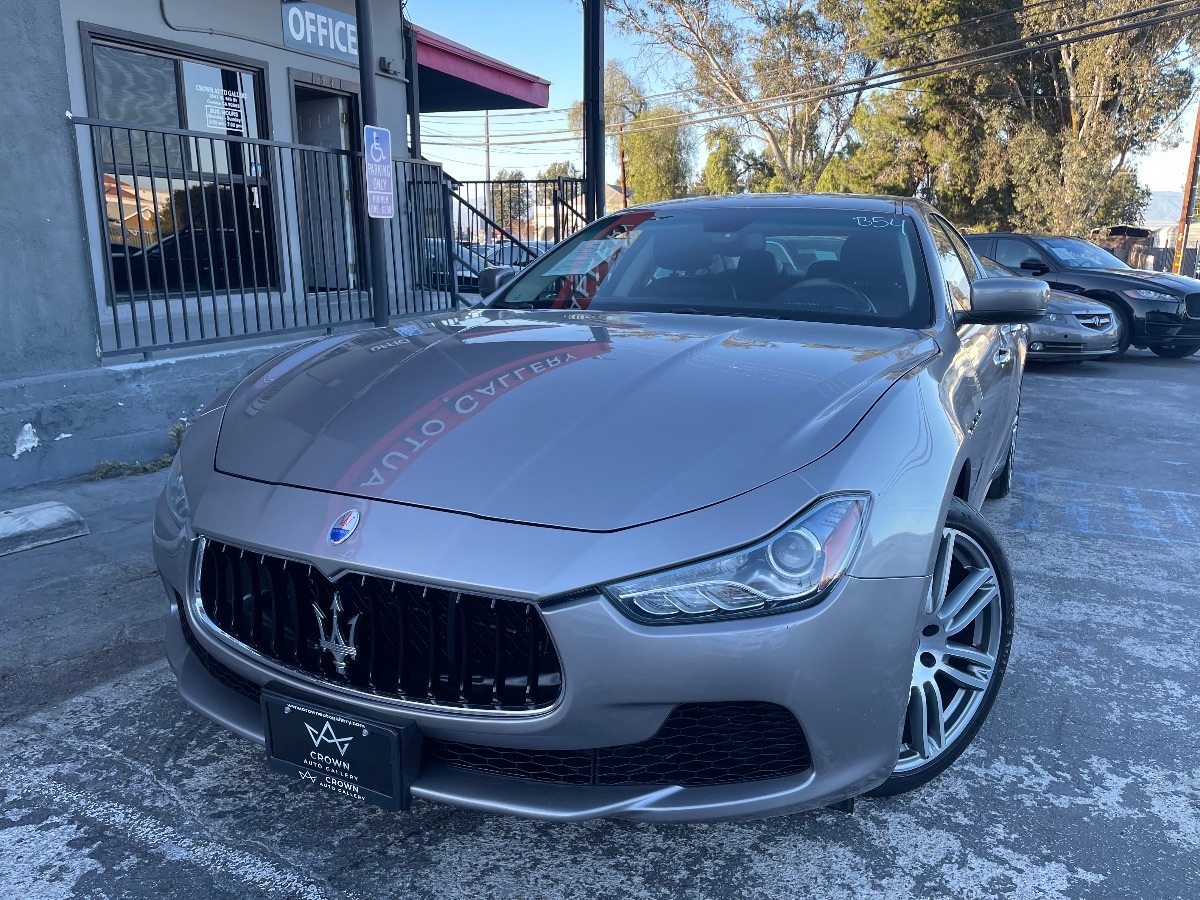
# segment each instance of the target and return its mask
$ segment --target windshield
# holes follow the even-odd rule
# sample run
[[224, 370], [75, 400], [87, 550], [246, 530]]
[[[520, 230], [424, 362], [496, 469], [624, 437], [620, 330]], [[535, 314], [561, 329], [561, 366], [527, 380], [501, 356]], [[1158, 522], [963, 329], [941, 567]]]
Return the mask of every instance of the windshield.
[[554, 251], [532, 263], [525, 273], [491, 299], [488, 305], [501, 308], [643, 311], [764, 317], [915, 328], [928, 326], [933, 319], [929, 281], [913, 220], [904, 215], [866, 215], [857, 210], [777, 208], [722, 208], [670, 207], [654, 210], [629, 210], [594, 223]]
[[978, 257], [980, 263], [986, 277], [1006, 277], [1015, 276], [1019, 274], [987, 257]]
[[1048, 238], [1039, 238], [1038, 242], [1047, 250], [1063, 265], [1070, 268], [1106, 268], [1129, 269], [1128, 265], [1112, 254], [1089, 242], [1080, 239], [1060, 237], [1050, 237]]

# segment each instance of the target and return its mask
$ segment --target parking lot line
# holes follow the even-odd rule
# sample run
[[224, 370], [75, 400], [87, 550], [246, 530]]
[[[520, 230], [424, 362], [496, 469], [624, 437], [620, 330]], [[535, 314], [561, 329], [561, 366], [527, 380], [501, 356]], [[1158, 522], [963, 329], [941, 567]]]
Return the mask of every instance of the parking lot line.
[[1200, 546], [1200, 537], [1195, 524], [1200, 520], [1200, 494], [1129, 487], [1038, 475], [1031, 473], [1018, 473], [1017, 481], [1020, 486], [1016, 492], [1021, 502], [1020, 518], [1009, 527], [1019, 531], [1058, 531], [1093, 536], [1125, 537], [1151, 541]]

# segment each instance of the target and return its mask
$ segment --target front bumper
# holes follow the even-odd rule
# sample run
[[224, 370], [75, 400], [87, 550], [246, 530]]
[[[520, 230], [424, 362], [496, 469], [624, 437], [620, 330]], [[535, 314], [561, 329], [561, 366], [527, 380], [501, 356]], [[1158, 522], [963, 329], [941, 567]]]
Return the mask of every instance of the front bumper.
[[[812, 765], [800, 775], [690, 788], [677, 785], [561, 785], [426, 762], [412, 788], [413, 796], [465, 807], [556, 820], [572, 820], [606, 816], [658, 821], [721, 819], [781, 813], [826, 805], [863, 793], [883, 781], [894, 766], [912, 671], [917, 612], [928, 591], [927, 578], [863, 579], [848, 577], [816, 608], [789, 614], [691, 626], [643, 626], [627, 620], [604, 598], [592, 593], [542, 611], [562, 661], [563, 687], [558, 704], [538, 715], [503, 717], [414, 708], [353, 696], [240, 654], [189, 617], [193, 643], [189, 646], [175, 608], [167, 630], [168, 657], [185, 701], [212, 720], [257, 743], [264, 743], [262, 713], [255, 701], [213, 674], [225, 671], [259, 688], [269, 682], [308, 703], [330, 706], [383, 722], [415, 721], [426, 738], [490, 747], [576, 749], [635, 744], [651, 738], [678, 704], [757, 701], [777, 704], [791, 711], [805, 733]], [[172, 600], [188, 596], [194, 537], [187, 533], [174, 540], [156, 539], [155, 555]]]
[[1182, 310], [1174, 311], [1152, 309], [1147, 311], [1139, 332], [1135, 334], [1133, 342], [1137, 347], [1170, 346], [1181, 344], [1200, 344], [1200, 319], [1186, 315]]
[[1038, 322], [1030, 326], [1029, 341], [1027, 355], [1030, 360], [1041, 361], [1055, 361], [1105, 358], [1115, 354], [1119, 350], [1118, 333], [1119, 326], [1115, 323], [1108, 328], [1100, 331], [1079, 324], [1071, 317], [1062, 323]]

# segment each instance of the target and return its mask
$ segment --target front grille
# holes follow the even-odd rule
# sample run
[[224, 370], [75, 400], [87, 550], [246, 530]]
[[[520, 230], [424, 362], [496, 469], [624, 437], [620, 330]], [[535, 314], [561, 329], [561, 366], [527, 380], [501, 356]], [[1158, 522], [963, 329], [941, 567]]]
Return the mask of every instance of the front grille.
[[498, 748], [426, 739], [426, 761], [487, 773], [538, 781], [577, 785], [614, 785], [661, 784], [699, 786], [744, 782], [800, 774], [811, 768], [810, 751], [799, 723], [787, 708], [764, 702], [682, 704], [676, 707], [653, 737], [636, 744], [587, 750], [531, 750]]
[[1075, 317], [1080, 324], [1090, 329], [1101, 332], [1109, 329], [1112, 324], [1112, 314], [1075, 314]]
[[213, 677], [227, 687], [258, 704], [261, 698], [261, 687], [234, 672], [215, 659], [197, 640], [184, 611], [182, 598], [178, 598], [177, 606], [182, 630], [186, 642], [202, 667]]
[[562, 679], [559, 659], [539, 610], [531, 604], [408, 584], [351, 572], [333, 582], [312, 566], [208, 540], [200, 562], [199, 596], [208, 624], [267, 661], [327, 684], [383, 698], [445, 708], [485, 711], [530, 713], [548, 708], [558, 699]]
[[1186, 315], [1190, 318], [1200, 319], [1200, 292], [1188, 294], [1185, 299], [1186, 307]]

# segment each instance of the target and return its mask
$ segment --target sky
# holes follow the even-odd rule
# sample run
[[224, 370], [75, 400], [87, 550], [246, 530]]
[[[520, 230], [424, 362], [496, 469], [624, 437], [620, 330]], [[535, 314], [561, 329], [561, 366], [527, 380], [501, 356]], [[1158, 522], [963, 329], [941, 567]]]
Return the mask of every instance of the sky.
[[[407, 15], [414, 23], [551, 82], [549, 110], [563, 110], [582, 97], [582, 16], [580, 0], [520, 0], [505, 7], [492, 0], [407, 0]], [[552, 162], [571, 160], [582, 170], [581, 142], [573, 139], [504, 147], [505, 134], [517, 134], [508, 141], [530, 141], [520, 132], [542, 132], [567, 129], [566, 113], [539, 111], [532, 115], [502, 111], [488, 115], [491, 139], [490, 168], [493, 174], [503, 168], [520, 170], [530, 179]], [[451, 175], [460, 180], [483, 179], [485, 170], [483, 114], [426, 114], [422, 116], [423, 154], [429, 159], [442, 162]], [[1182, 143], [1174, 149], [1157, 151], [1137, 160], [1140, 180], [1153, 191], [1182, 191], [1186, 179], [1190, 141], [1197, 114], [1195, 104], [1182, 116]], [[605, 34], [605, 57], [626, 62], [630, 71], [641, 76], [649, 91], [669, 91], [673, 85], [658, 61], [644, 51], [634, 39], [618, 34], [610, 24]], [[608, 160], [608, 181], [615, 181], [614, 163]]]

